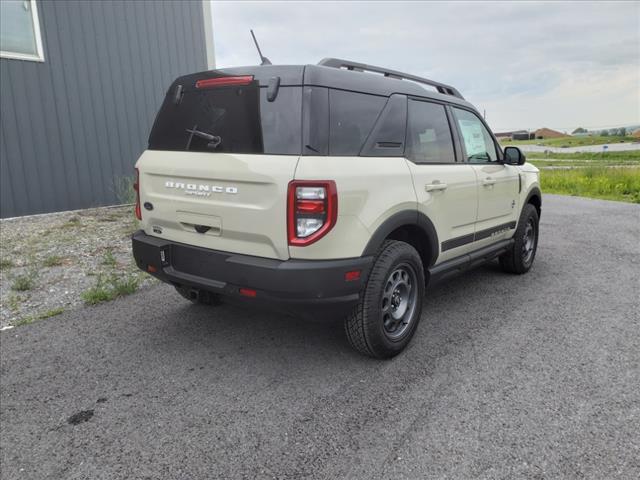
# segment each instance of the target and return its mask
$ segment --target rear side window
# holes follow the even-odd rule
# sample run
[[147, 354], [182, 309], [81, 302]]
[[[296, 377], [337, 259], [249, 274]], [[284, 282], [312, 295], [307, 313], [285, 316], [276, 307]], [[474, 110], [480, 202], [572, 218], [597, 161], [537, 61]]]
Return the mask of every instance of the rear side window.
[[388, 98], [378, 96], [331, 89], [329, 93], [329, 155], [338, 156], [348, 156], [359, 155], [361, 149], [385, 104]]
[[415, 100], [409, 100], [408, 107], [408, 123], [407, 130], [406, 155], [408, 159], [416, 163], [455, 163], [455, 158], [452, 134], [450, 128], [444, 106], [439, 104]]
[[[197, 89], [191, 77], [182, 84], [179, 79], [169, 91], [157, 116], [149, 138], [149, 150], [192, 151], [218, 153], [271, 154], [300, 154], [301, 144], [301, 105], [302, 87], [280, 87], [276, 99], [270, 103], [267, 99], [267, 87], [259, 87], [256, 81], [248, 85], [234, 85]], [[217, 137], [213, 142], [208, 136]]]

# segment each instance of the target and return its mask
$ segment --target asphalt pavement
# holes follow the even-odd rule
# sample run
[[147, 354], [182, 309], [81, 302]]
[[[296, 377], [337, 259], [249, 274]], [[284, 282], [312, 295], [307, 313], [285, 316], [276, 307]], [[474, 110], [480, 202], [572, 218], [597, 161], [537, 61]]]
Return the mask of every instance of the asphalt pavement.
[[494, 265], [485, 266], [429, 289], [421, 323], [409, 349], [391, 361], [377, 361], [357, 355], [347, 344], [339, 322], [307, 323], [280, 315], [228, 306], [214, 307], [193, 306], [163, 284], [97, 307], [81, 308], [50, 319], [0, 333], [0, 476], [4, 479], [195, 479], [234, 478], [463, 479], [480, 478], [521, 479], [636, 479], [640, 471], [640, 205], [546, 195], [544, 199], [539, 250], [533, 269], [524, 277], [504, 274]]

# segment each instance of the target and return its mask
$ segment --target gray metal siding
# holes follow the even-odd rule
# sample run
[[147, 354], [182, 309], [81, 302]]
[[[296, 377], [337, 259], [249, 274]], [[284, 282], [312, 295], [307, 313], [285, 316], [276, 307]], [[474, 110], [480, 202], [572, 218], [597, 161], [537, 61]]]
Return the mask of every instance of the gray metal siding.
[[0, 66], [0, 216], [5, 217], [89, 207], [117, 203], [113, 182], [118, 178], [132, 175], [134, 162], [146, 146], [148, 134], [167, 87], [177, 76], [207, 69], [202, 1], [166, 1], [103, 1], [81, 2], [74, 1], [38, 2], [45, 59], [44, 63], [1, 58]]

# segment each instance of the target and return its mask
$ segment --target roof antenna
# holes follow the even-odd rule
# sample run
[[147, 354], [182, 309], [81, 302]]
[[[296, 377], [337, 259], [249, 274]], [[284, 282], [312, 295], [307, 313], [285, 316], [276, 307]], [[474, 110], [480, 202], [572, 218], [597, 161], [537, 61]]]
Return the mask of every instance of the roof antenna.
[[269, 59], [263, 56], [253, 31], [252, 28], [250, 31], [253, 38], [253, 40], [258, 51], [261, 61], [261, 65], [272, 65], [272, 64]]

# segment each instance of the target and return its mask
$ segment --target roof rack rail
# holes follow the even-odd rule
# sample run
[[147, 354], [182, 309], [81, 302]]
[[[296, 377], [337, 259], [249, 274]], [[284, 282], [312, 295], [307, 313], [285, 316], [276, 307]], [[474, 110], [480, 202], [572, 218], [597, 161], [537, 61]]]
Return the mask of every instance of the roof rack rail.
[[464, 100], [464, 98], [457, 89], [451, 86], [421, 77], [416, 76], [384, 68], [336, 58], [324, 58], [317, 65], [339, 69], [343, 68], [348, 70], [366, 72], [364, 71], [382, 74], [387, 77], [403, 80], [408, 80], [428, 85], [436, 88], [439, 93], [454, 96]]

